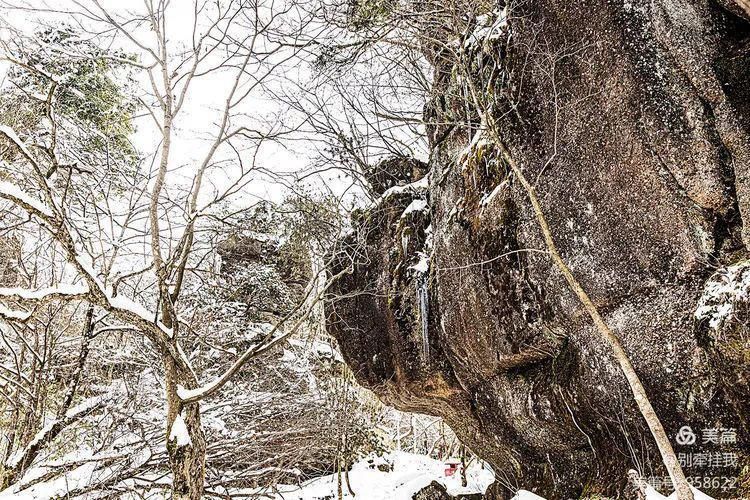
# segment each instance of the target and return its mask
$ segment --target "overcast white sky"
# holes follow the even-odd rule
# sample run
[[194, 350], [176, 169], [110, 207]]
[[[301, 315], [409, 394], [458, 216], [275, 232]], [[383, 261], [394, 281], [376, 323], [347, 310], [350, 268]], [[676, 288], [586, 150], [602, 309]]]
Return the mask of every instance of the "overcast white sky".
[[[233, 75], [230, 70], [193, 80], [184, 109], [176, 122], [170, 166], [179, 169], [172, 177], [172, 182], [179, 182], [180, 177], [187, 185], [191, 182], [194, 171], [207, 150], [221, 112], [227, 92], [233, 80]], [[300, 142], [288, 143], [285, 147], [266, 141], [258, 154], [258, 161], [265, 168], [276, 171], [300, 171], [309, 166], [313, 149]], [[182, 45], [190, 43], [193, 25], [193, 2], [188, 0], [171, 1], [168, 9], [167, 28], [170, 43], [176, 50]], [[70, 21], [65, 14], [42, 14], [14, 11], [5, 13], [8, 24], [32, 33], [39, 22], [52, 25]], [[157, 151], [160, 135], [152, 119], [145, 114], [136, 120], [137, 131], [132, 140], [141, 153], [148, 154]], [[259, 118], [270, 115], [279, 109], [278, 105], [266, 98], [258, 91], [251, 95], [241, 110], [248, 117], [241, 117], [252, 125], [258, 125], [252, 117]], [[279, 183], [259, 178], [249, 184], [244, 192], [246, 196], [278, 201], [284, 196], [285, 191]], [[230, 164], [221, 169], [215, 169], [208, 178], [209, 183], [219, 187], [225, 186], [237, 174]], [[102, 0], [102, 4], [116, 13], [125, 14], [129, 8], [139, 8], [143, 4], [133, 1]], [[336, 190], [346, 188], [349, 183], [340, 179], [340, 173], [331, 172], [316, 181]], [[29, 3], [34, 6], [46, 6], [58, 9], [77, 9], [72, 0], [58, 0], [51, 2], [37, 0]], [[119, 46], [129, 52], [137, 52], [137, 48], [123, 37], [117, 37]], [[144, 41], [154, 37], [150, 32], [144, 30], [132, 34]], [[144, 73], [139, 83], [145, 88], [150, 88]], [[4, 76], [8, 65], [0, 63], [0, 74]], [[305, 68], [292, 68], [304, 77]], [[249, 157], [253, 151], [248, 151], [244, 154]]]

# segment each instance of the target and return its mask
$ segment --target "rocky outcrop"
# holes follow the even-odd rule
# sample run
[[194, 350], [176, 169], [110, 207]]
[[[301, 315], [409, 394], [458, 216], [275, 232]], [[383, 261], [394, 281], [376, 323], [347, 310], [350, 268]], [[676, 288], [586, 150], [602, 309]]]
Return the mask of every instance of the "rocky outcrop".
[[383, 160], [367, 169], [364, 173], [365, 179], [373, 194], [378, 195], [382, 194], [387, 190], [393, 187], [406, 185], [416, 178], [420, 178], [426, 175], [428, 168], [427, 164], [418, 160], [407, 157], [391, 157]]
[[226, 281], [224, 288], [228, 300], [237, 305], [245, 304], [244, 314], [248, 319], [272, 321], [287, 314], [302, 299], [305, 287], [310, 278], [310, 262], [307, 254], [297, 249], [288, 241], [282, 243], [279, 237], [271, 232], [265, 233], [251, 231], [246, 234], [233, 234], [221, 241], [217, 246], [217, 252], [221, 258], [221, 276]]
[[750, 233], [750, 179], [750, 25], [739, 3], [689, 0], [563, 2], [548, 0], [489, 6], [457, 43], [424, 47], [435, 68], [435, 97], [424, 110], [432, 151], [427, 178], [386, 191], [374, 206], [354, 216], [355, 232], [342, 242], [333, 271], [352, 267], [334, 289], [339, 298], [328, 302], [328, 324], [359, 381], [398, 408], [442, 416], [472, 449], [495, 468], [499, 499], [522, 487], [552, 499], [601, 494], [624, 497], [630, 468], [654, 479], [667, 475], [616, 362], [549, 257], [526, 193], [509, 172], [467, 95], [469, 86], [481, 89], [504, 142], [535, 188], [561, 254], [626, 349], [670, 437], [688, 425], [698, 438], [672, 442], [686, 461], [686, 475], [701, 478], [701, 488], [719, 499], [749, 496], [750, 334], [747, 325], [747, 289], [743, 278]]
[[465, 494], [451, 495], [443, 485], [436, 481], [432, 481], [430, 484], [414, 494], [411, 500], [482, 500], [483, 496], [482, 494]]

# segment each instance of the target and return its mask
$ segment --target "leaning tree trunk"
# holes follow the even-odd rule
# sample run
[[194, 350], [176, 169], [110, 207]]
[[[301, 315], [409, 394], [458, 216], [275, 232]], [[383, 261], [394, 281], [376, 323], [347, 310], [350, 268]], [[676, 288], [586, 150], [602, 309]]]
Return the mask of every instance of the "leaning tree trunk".
[[645, 388], [633, 366], [619, 339], [606, 324], [599, 311], [561, 256], [557, 248], [534, 188], [528, 181], [505, 147], [499, 142], [499, 138], [495, 136], [496, 144], [501, 150], [505, 160], [527, 193], [542, 232], [548, 252], [556, 266], [591, 318], [603, 341], [607, 344], [625, 376], [636, 403], [657, 445], [664, 465], [677, 494], [677, 500], [693, 500], [694, 496], [662, 423], [652, 405]]

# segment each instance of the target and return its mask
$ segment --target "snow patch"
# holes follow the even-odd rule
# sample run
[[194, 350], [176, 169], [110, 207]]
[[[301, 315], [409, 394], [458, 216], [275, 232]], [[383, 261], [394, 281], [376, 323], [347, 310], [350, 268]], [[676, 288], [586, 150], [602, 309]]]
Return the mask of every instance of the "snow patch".
[[208, 388], [213, 386], [218, 381], [215, 380], [205, 386], [194, 389], [187, 389], [180, 385], [177, 386], [177, 394], [180, 399], [184, 400], [192, 398], [198, 396], [200, 396], [206, 392]]
[[1, 316], [10, 320], [25, 321], [29, 319], [31, 315], [30, 312], [11, 310], [0, 303], [0, 316]]
[[331, 359], [337, 362], [344, 362], [343, 358], [337, 349], [335, 349], [331, 343], [321, 340], [311, 340], [289, 339], [289, 344], [293, 346], [304, 350], [308, 348], [315, 352], [316, 355], [322, 358]]
[[[399, 451], [394, 451], [383, 456], [369, 455], [353, 465], [349, 474], [350, 484], [356, 496], [352, 497], [344, 487], [343, 498], [350, 500], [407, 500], [434, 480], [444, 485], [450, 495], [483, 493], [494, 481], [494, 473], [488, 468], [475, 463], [467, 468], [467, 487], [461, 487], [461, 475], [458, 471], [452, 476], [445, 477], [446, 463], [426, 456]], [[295, 500], [308, 500], [324, 498], [337, 498], [337, 475], [333, 474], [308, 481], [299, 486], [289, 485], [279, 485], [276, 492], [261, 489], [245, 490], [240, 493], [267, 496], [274, 499]], [[387, 465], [384, 470], [379, 470], [378, 465]]]
[[484, 121], [482, 124], [482, 128], [474, 134], [470, 143], [459, 152], [457, 156], [457, 162], [461, 167], [462, 171], [466, 170], [469, 166], [469, 159], [476, 155], [476, 151], [492, 146], [494, 143], [486, 134], [484, 130]]
[[413, 212], [422, 212], [427, 210], [427, 201], [423, 199], [415, 199], [409, 204], [400, 217], [403, 218], [407, 215]]
[[483, 208], [490, 204], [493, 200], [508, 184], [508, 180], [506, 179], [500, 183], [488, 194], [484, 195], [480, 201], [481, 208]]
[[415, 264], [408, 268], [415, 271], [420, 274], [426, 274], [429, 270], [429, 256], [423, 253], [420, 253], [420, 257], [419, 261]]
[[385, 201], [394, 196], [405, 193], [412, 193], [418, 195], [420, 195], [426, 192], [429, 186], [428, 175], [426, 175], [418, 180], [409, 184], [404, 185], [394, 186], [388, 189], [367, 208], [371, 209], [380, 205]]
[[0, 296], [16, 298], [24, 300], [41, 300], [51, 295], [80, 295], [88, 292], [88, 288], [84, 286], [67, 284], [62, 284], [56, 287], [51, 287], [33, 290], [22, 288], [0, 288]]
[[25, 455], [27, 450], [37, 445], [50, 434], [55, 424], [57, 424], [59, 420], [53, 419], [44, 426], [24, 448], [20, 448], [7, 459], [5, 466], [10, 469], [17, 467]]
[[[645, 493], [646, 500], [677, 500], [677, 494], [678, 493], [674, 492], [668, 496], [662, 495], [656, 491], [653, 487], [647, 486]], [[715, 500], [711, 497], [691, 486], [692, 491], [694, 496], [694, 500]]]
[[178, 414], [173, 423], [169, 437], [169, 442], [176, 440], [177, 447], [190, 446], [192, 442], [190, 437], [184, 420], [180, 414]]
[[425, 275], [429, 272], [430, 262], [430, 256], [432, 252], [433, 242], [433, 233], [432, 224], [425, 230], [426, 236], [424, 245], [421, 251], [418, 252], [419, 259], [417, 263], [410, 266], [408, 269], [414, 270], [419, 275]]
[[748, 299], [750, 288], [750, 261], [745, 261], [719, 271], [706, 282], [703, 293], [699, 300], [694, 315], [699, 320], [708, 320], [710, 328], [717, 329], [734, 313], [735, 305], [740, 302]]
[[476, 18], [477, 27], [465, 41], [464, 46], [465, 49], [470, 49], [486, 41], [498, 40], [505, 33], [507, 26], [507, 8], [498, 11], [494, 11], [491, 16], [485, 15], [481, 15]]
[[545, 500], [544, 498], [526, 490], [519, 490], [516, 494], [511, 500]]
[[[664, 496], [659, 493], [651, 486], [646, 486], [645, 491], [645, 500], [677, 500], [677, 493], [675, 492], [668, 496]], [[547, 500], [545, 498], [525, 490], [519, 490], [512, 500]], [[713, 498], [698, 490], [692, 487], [691, 486], [694, 496], [694, 500], [714, 500]]]
[[7, 199], [15, 203], [19, 204], [24, 208], [29, 207], [49, 218], [53, 218], [53, 212], [40, 201], [23, 191], [17, 185], [4, 181], [0, 181], [0, 197]]
[[74, 418], [79, 415], [87, 412], [91, 410], [105, 401], [111, 397], [111, 394], [105, 394], [105, 395], [89, 398], [72, 408], [67, 411], [65, 415], [66, 419]]

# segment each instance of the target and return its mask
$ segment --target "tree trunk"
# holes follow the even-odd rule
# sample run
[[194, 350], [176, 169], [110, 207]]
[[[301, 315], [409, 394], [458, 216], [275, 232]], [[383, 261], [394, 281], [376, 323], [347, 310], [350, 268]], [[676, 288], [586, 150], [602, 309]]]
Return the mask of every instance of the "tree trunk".
[[337, 478], [337, 499], [342, 500], [343, 498], [342, 476], [341, 459], [339, 455], [336, 460]]
[[351, 485], [349, 473], [349, 469], [350, 469], [352, 464], [351, 463], [347, 463], [344, 469], [344, 476], [347, 488], [348, 491], [351, 496], [356, 496], [355, 492], [353, 490]]
[[466, 467], [467, 469], [466, 452], [466, 446], [462, 444], [461, 449], [461, 482], [463, 487], [466, 487], [468, 483], [467, 478], [467, 474]]
[[[167, 422], [167, 448], [172, 474], [172, 498], [183, 500], [198, 500], [202, 498], [205, 478], [205, 460], [206, 448], [205, 439], [201, 424], [199, 403], [192, 403], [184, 405], [177, 394], [177, 385], [190, 388], [195, 385], [194, 378], [186, 367], [180, 366], [169, 356], [165, 355], [164, 361], [166, 374]], [[180, 428], [183, 424], [188, 439], [185, 439]]]

